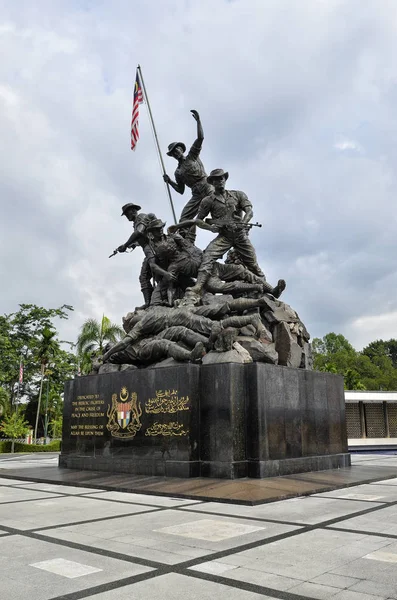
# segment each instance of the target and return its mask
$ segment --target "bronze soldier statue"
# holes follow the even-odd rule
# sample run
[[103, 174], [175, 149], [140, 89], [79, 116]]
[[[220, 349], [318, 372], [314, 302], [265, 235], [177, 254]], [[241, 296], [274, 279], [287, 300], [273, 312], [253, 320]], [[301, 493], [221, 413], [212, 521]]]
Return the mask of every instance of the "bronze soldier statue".
[[155, 267], [152, 266], [152, 270], [159, 268], [156, 278], [157, 284], [153, 294], [151, 304], [156, 306], [165, 302], [172, 306], [175, 297], [180, 297], [185, 291], [187, 287], [194, 285], [195, 281], [191, 277], [197, 277], [197, 273], [202, 259], [202, 251], [178, 233], [166, 236], [163, 232], [165, 224], [159, 218], [149, 224], [148, 229], [149, 243]]
[[142, 207], [133, 203], [128, 203], [122, 206], [122, 212], [121, 216], [125, 216], [130, 221], [134, 223], [134, 231], [125, 244], [120, 245], [115, 252], [124, 252], [129, 248], [133, 250], [138, 246], [142, 247], [145, 253], [145, 258], [142, 264], [141, 270], [139, 278], [141, 289], [144, 299], [145, 307], [149, 306], [153, 290], [153, 286], [151, 282], [152, 277], [152, 273], [148, 259], [146, 255], [145, 249], [148, 243], [146, 231], [148, 223], [157, 217], [152, 213], [146, 214], [142, 213], [138, 214]]
[[[281, 279], [275, 288], [267, 284], [265, 276], [258, 263], [255, 250], [248, 236], [248, 231], [251, 227], [249, 223], [253, 215], [252, 205], [245, 193], [240, 191], [225, 190], [225, 184], [230, 174], [222, 169], [214, 169], [206, 180], [214, 186], [214, 192], [202, 200], [196, 221], [199, 225], [219, 234], [205, 249], [202, 262], [197, 277], [197, 283], [192, 289], [195, 293], [200, 294], [211, 275], [215, 261], [220, 258], [231, 249], [235, 250], [242, 264], [255, 275], [262, 279], [264, 286], [264, 291], [269, 292], [278, 297], [285, 288], [285, 281]], [[192, 222], [182, 222], [177, 226], [187, 226]], [[207, 214], [211, 214], [211, 219], [203, 221]]]
[[[224, 302], [203, 306], [196, 306], [200, 299], [193, 293], [187, 293], [177, 308], [161, 306], [152, 307], [140, 314], [139, 319], [125, 337], [106, 352], [103, 357], [103, 362], [107, 362], [115, 354], [123, 351], [140, 341], [157, 336], [167, 330], [177, 331], [177, 336], [164, 335], [160, 336], [163, 341], [164, 338], [179, 341], [188, 346], [204, 341], [209, 342], [211, 338], [216, 339], [223, 328], [234, 327], [239, 328], [249, 325], [253, 325], [259, 337], [263, 329], [263, 325], [259, 314], [234, 314], [266, 306], [266, 300], [262, 298], [253, 299], [245, 298], [229, 300], [225, 297]], [[153, 339], [154, 348], [159, 340]]]
[[114, 352], [109, 360], [112, 364], [129, 364], [146, 365], [163, 360], [167, 358], [172, 358], [177, 361], [184, 362], [199, 362], [205, 354], [205, 345], [200, 341], [196, 342], [192, 349], [188, 349], [176, 341], [165, 336], [159, 336], [159, 339], [149, 338], [141, 339], [130, 343], [122, 350]]
[[[190, 242], [177, 233], [172, 233], [166, 236], [163, 232], [164, 223], [159, 219], [151, 221], [147, 228], [150, 248], [153, 253], [154, 263], [159, 269], [155, 279], [159, 282], [152, 295], [151, 305], [160, 305], [166, 303], [172, 307], [175, 298], [180, 298], [188, 287], [194, 286], [195, 282], [193, 278], [197, 277], [204, 253]], [[206, 290], [215, 293], [230, 293], [234, 295], [250, 292], [274, 291], [271, 286], [264, 286], [263, 278], [256, 276], [241, 264], [223, 264], [215, 261], [210, 277], [206, 283]], [[152, 259], [150, 264], [154, 272]], [[176, 226], [170, 226], [171, 231]], [[168, 271], [165, 276], [163, 270]]]
[[[186, 147], [183, 142], [174, 142], [169, 145], [167, 155], [175, 158], [178, 162], [178, 166], [175, 172], [175, 183], [166, 173], [163, 177], [164, 181], [170, 185], [176, 192], [183, 194], [186, 186], [191, 188], [192, 196], [183, 209], [180, 217], [180, 221], [190, 220], [195, 218], [198, 212], [200, 205], [202, 199], [210, 194], [213, 190], [212, 186], [207, 180], [207, 175], [200, 157], [204, 135], [199, 113], [195, 110], [190, 110], [197, 123], [197, 138], [191, 147], [187, 155], [185, 157]], [[194, 227], [191, 227], [184, 237], [194, 242], [196, 236]]]

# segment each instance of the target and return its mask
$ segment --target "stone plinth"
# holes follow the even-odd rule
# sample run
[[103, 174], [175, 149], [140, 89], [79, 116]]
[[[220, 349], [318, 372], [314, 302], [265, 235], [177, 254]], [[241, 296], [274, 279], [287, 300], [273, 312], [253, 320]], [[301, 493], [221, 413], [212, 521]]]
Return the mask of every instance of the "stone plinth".
[[73, 468], [135, 474], [186, 477], [203, 476], [221, 478], [255, 477], [260, 478], [301, 472], [322, 470], [350, 465], [350, 457], [347, 451], [343, 378], [336, 375], [257, 363], [249, 364], [226, 363], [203, 366], [186, 364], [169, 367], [132, 370], [78, 378], [66, 384], [62, 450], [59, 466]]

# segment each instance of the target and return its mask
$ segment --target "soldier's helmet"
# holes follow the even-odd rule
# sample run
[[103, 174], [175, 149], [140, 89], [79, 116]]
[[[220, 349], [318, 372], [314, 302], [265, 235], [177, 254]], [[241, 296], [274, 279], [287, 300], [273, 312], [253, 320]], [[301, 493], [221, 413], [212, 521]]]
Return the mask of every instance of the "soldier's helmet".
[[217, 178], [224, 177], [226, 181], [229, 177], [229, 173], [224, 171], [223, 169], [216, 169], [212, 170], [207, 178], [207, 182], [212, 185], [214, 177], [215, 178]]
[[161, 220], [162, 219], [155, 219], [151, 220], [146, 227], [147, 232], [148, 231], [151, 231], [155, 229], [162, 229], [165, 227], [166, 223]]
[[172, 156], [173, 151], [176, 147], [180, 147], [182, 149], [182, 153], [186, 151], [186, 147], [184, 143], [182, 142], [174, 142], [170, 144], [169, 143], [167, 154], [168, 156]]

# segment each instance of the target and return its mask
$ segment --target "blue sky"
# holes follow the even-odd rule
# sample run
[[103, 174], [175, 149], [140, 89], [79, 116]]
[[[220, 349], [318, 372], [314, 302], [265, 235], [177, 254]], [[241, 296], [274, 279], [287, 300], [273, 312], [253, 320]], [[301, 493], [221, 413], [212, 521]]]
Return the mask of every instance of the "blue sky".
[[[141, 64], [163, 152], [170, 142], [179, 139], [191, 144], [195, 136], [195, 124], [189, 112], [193, 107], [201, 113], [205, 134], [203, 158], [207, 171], [220, 166], [230, 172], [229, 188], [245, 190], [254, 205], [254, 218], [264, 225], [251, 234], [263, 269], [271, 283], [284, 276], [288, 285], [284, 298], [299, 314], [313, 337], [332, 331], [343, 334], [359, 349], [374, 339], [397, 337], [396, 201], [397, 143], [397, 12], [393, 0], [299, 0], [244, 0], [158, 1], [122, 0], [86, 2], [7, 0], [0, 1], [0, 84], [0, 121], [1, 133], [0, 189], [3, 211], [0, 226], [2, 299], [0, 312], [13, 312], [22, 301], [53, 307], [66, 303], [74, 305], [75, 313], [62, 328], [62, 337], [74, 340], [84, 319], [105, 314], [116, 322], [141, 301], [138, 279], [141, 251], [108, 259], [112, 250], [128, 238], [131, 226], [120, 215], [120, 205], [132, 200], [170, 223], [171, 217], [145, 107], [141, 106], [140, 141], [135, 153], [128, 148], [132, 90], [137, 63]], [[173, 195], [178, 214], [190, 196]], [[172, 175], [177, 163], [165, 156], [166, 170]], [[212, 236], [200, 233], [199, 243], [204, 247]]]

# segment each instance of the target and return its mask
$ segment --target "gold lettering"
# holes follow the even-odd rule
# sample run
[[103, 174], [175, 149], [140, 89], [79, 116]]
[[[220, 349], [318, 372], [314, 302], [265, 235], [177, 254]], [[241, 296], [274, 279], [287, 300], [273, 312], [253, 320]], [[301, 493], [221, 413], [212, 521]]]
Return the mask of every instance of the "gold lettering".
[[178, 396], [178, 390], [172, 389], [174, 390], [156, 390], [154, 398], [149, 398], [145, 405], [145, 412], [148, 414], [157, 414], [161, 413], [164, 414], [168, 413], [172, 414], [177, 412], [190, 410], [189, 401], [189, 396]]
[[158, 436], [176, 437], [185, 436], [189, 434], [189, 430], [184, 430], [182, 424], [176, 422], [164, 423], [156, 422], [148, 428], [145, 432], [145, 436], [155, 437]]

